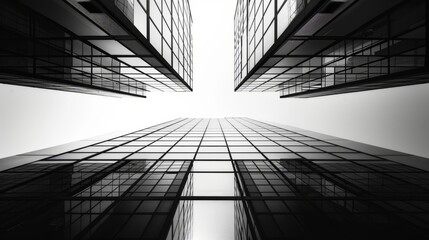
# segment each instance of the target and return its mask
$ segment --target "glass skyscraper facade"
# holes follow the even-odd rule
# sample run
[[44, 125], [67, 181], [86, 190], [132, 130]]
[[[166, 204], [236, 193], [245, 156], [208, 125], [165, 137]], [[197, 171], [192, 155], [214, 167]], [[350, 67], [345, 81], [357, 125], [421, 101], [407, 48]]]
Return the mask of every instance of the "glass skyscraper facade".
[[234, 239], [306, 239], [310, 238], [335, 239], [367, 239], [374, 238], [427, 239], [429, 230], [429, 168], [425, 167], [426, 159], [294, 128], [245, 118], [227, 118], [223, 119], [177, 119], [141, 130], [112, 137], [102, 137], [25, 154], [0, 160], [2, 171], [0, 175], [0, 238], [5, 239], [13, 238], [74, 239], [191, 239], [193, 230], [198, 225], [193, 221], [195, 201], [224, 201], [234, 204]]
[[193, 82], [192, 37], [191, 31], [192, 19], [188, 0], [162, 0], [158, 1], [136, 0], [66, 0], [62, 1], [50, 0], [35, 1], [27, 0], [6, 0], [0, 2], [0, 32], [0, 83], [28, 86], [86, 93], [111, 95], [122, 94], [143, 97], [147, 91], [192, 91]]
[[427, 24], [427, 1], [421, 0], [403, 1], [337, 0], [238, 0], [235, 15], [235, 72], [234, 81], [235, 91], [254, 91], [259, 92], [272, 91], [279, 92], [281, 97], [311, 97], [424, 83], [428, 83]]

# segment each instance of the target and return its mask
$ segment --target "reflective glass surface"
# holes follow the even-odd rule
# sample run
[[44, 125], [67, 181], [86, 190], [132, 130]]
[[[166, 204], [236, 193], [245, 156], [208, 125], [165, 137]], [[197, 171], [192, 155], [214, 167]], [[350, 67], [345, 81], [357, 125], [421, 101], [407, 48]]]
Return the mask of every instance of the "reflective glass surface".
[[[203, 236], [215, 236], [219, 239], [307, 239], [311, 238], [334, 239], [367, 239], [375, 237], [401, 239], [427, 239], [429, 230], [429, 173], [426, 159], [365, 145], [290, 127], [266, 123], [246, 118], [228, 118], [224, 119], [178, 119], [126, 134], [68, 148], [44, 150], [1, 160], [8, 166], [7, 162], [46, 154], [43, 158], [0, 172], [0, 235], [2, 239], [189, 239], [207, 239]], [[414, 166], [423, 166], [425, 170]]]

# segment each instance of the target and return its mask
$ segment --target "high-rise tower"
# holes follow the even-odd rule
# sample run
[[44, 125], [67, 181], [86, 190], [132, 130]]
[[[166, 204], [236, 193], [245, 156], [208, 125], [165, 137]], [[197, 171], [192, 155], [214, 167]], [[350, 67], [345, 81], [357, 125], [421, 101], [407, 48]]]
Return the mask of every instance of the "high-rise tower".
[[1, 16], [0, 21], [0, 83], [100, 94], [124, 94], [143, 97], [147, 91], [192, 91], [192, 64], [192, 36], [191, 32], [192, 18], [189, 4], [187, 0], [65, 0], [43, 0], [39, 1], [25, 0], [5, 0], [0, 3]]
[[[204, 214], [214, 210], [223, 212], [222, 206], [232, 206], [228, 215], [218, 219], [210, 219], [204, 226], [217, 226], [231, 217], [230, 236], [236, 239], [305, 239], [312, 238], [335, 239], [392, 238], [427, 239], [429, 231], [428, 224], [429, 176], [426, 159], [289, 127], [280, 126], [245, 118], [228, 118], [224, 119], [178, 119], [148, 128], [114, 137], [96, 139], [34, 152], [0, 160], [4, 171], [0, 172], [0, 238], [5, 239], [14, 238], [71, 239], [189, 239], [194, 231], [198, 230], [201, 223], [193, 220], [193, 215]], [[206, 202], [204, 209], [193, 207], [202, 201]]]
[[423, 0], [383, 0], [377, 1], [361, 0], [238, 0], [235, 15], [235, 91], [278, 91], [281, 97], [310, 97], [417, 84], [428, 82], [428, 59], [427, 36], [428, 2]]

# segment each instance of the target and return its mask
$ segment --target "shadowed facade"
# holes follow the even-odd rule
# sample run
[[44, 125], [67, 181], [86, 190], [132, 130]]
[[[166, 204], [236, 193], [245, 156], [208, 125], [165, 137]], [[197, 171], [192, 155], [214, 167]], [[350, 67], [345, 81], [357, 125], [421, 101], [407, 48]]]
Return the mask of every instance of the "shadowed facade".
[[261, 92], [272, 91], [279, 92], [281, 97], [311, 97], [426, 83], [428, 78], [427, 28], [428, 4], [423, 0], [402, 1], [338, 0], [276, 0], [250, 1], [238, 0], [235, 15], [235, 91], [252, 91]]
[[316, 237], [339, 239], [358, 239], [374, 237], [405, 238], [428, 238], [428, 202], [429, 174], [426, 159], [294, 128], [272, 124], [246, 118], [227, 118], [223, 119], [177, 119], [148, 128], [112, 137], [102, 137], [7, 158], [0, 160], [3, 170], [0, 174], [0, 236], [4, 238], [87, 239], [190, 239], [198, 223], [193, 221], [195, 201], [229, 202], [234, 204], [234, 239], [306, 239]]
[[192, 64], [192, 37], [191, 32], [192, 18], [188, 0], [164, 0], [160, 1], [134, 0], [110, 0], [106, 1], [92, 0], [66, 0], [62, 1], [48, 0], [37, 1], [25, 0], [5, 0], [0, 3], [1, 18], [0, 25], [0, 83], [103, 95], [126, 95], [145, 97], [147, 91], [192, 91], [193, 81]]

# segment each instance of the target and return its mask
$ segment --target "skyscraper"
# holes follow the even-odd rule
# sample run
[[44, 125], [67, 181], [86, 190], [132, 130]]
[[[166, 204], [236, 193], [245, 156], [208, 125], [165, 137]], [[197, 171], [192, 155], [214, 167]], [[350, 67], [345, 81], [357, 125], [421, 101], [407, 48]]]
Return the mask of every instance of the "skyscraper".
[[163, 0], [159, 1], [133, 0], [66, 0], [62, 1], [50, 0], [35, 1], [27, 0], [5, 0], [0, 3], [1, 18], [0, 25], [0, 83], [19, 85], [96, 94], [122, 94], [143, 97], [147, 91], [192, 91], [193, 81], [192, 64], [192, 36], [191, 32], [192, 18], [188, 0]]
[[276, 0], [252, 1], [238, 0], [235, 15], [235, 91], [278, 91], [281, 97], [310, 97], [424, 83], [428, 83], [427, 23], [427, 1], [421, 0], [406, 1], [334, 0]]
[[[98, 138], [21, 155], [1, 160], [3, 170], [0, 174], [0, 233], [2, 238], [103, 239], [189, 239], [198, 223], [192, 222], [193, 204], [197, 201], [226, 201], [234, 204], [234, 239], [307, 239], [312, 237], [342, 239], [378, 238], [428, 238], [428, 202], [429, 174], [426, 169], [420, 169], [428, 159], [421, 158], [290, 127], [280, 126], [246, 118], [228, 118], [223, 119], [177, 119], [148, 128], [112, 137]], [[215, 218], [211, 224], [217, 224]]]

